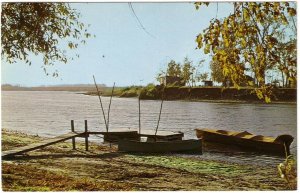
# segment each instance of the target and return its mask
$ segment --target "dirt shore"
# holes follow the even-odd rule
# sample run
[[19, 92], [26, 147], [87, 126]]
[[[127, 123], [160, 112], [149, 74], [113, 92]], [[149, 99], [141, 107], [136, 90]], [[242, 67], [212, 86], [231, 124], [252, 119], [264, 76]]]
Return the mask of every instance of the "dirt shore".
[[[197, 158], [189, 158], [171, 155], [153, 155], [131, 154], [119, 153], [114, 145], [111, 149], [108, 145], [99, 145], [92, 143], [88, 152], [84, 151], [84, 143], [77, 143], [77, 150], [72, 150], [70, 142], [64, 142], [31, 152], [23, 156], [19, 156], [13, 159], [7, 160], [2, 160], [2, 191], [102, 191], [106, 190], [113, 191], [135, 191], [158, 190], [162, 191], [189, 190], [199, 191], [210, 190], [288, 190], [289, 188], [284, 180], [278, 175], [277, 168], [272, 166], [264, 167], [254, 165], [247, 165], [216, 161], [208, 161]], [[2, 151], [25, 145], [43, 140], [43, 138], [10, 131], [2, 129]]]

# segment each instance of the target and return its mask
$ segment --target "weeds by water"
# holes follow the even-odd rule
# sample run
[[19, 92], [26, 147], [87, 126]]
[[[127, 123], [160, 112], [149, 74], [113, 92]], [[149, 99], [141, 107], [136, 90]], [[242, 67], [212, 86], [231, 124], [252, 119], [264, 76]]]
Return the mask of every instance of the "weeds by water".
[[284, 162], [279, 164], [278, 167], [278, 171], [281, 178], [285, 179], [285, 180], [287, 184], [290, 189], [296, 189], [297, 187], [297, 180], [296, 167], [296, 163], [297, 163], [293, 155], [288, 155]]

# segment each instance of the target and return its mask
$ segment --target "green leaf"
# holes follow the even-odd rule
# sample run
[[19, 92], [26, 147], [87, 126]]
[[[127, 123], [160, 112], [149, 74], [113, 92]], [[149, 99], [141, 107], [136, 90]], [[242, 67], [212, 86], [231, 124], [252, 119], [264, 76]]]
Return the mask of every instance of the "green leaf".
[[206, 54], [210, 53], [210, 45], [208, 44], [206, 44], [204, 51], [205, 55]]
[[248, 85], [250, 86], [254, 86], [254, 85], [253, 81], [248, 81]]
[[224, 45], [225, 47], [229, 47], [229, 41], [226, 37], [224, 40]]
[[243, 11], [243, 17], [246, 22], [248, 22], [250, 20], [250, 16], [247, 10], [245, 8]]
[[197, 37], [196, 41], [198, 44], [198, 48], [202, 48], [203, 44], [202, 41], [203, 39], [202, 34], [199, 34]]
[[242, 48], [245, 48], [247, 44], [244, 38], [242, 38], [241, 41]]
[[256, 92], [258, 98], [261, 99], [263, 98], [263, 94], [261, 90], [257, 89]]
[[270, 97], [265, 96], [265, 101], [266, 103], [270, 103], [271, 101]]

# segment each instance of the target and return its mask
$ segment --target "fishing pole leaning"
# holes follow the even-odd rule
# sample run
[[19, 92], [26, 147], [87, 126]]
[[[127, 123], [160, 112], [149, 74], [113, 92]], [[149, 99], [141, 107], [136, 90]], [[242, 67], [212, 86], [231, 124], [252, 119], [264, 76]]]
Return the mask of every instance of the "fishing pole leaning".
[[93, 74], [94, 83], [96, 87], [98, 96], [102, 111], [105, 124], [106, 128], [107, 133], [108, 131], [108, 124], [107, 124], [105, 115], [102, 102], [98, 87], [94, 76]]
[[107, 122], [107, 131], [109, 127], [109, 123], [110, 111], [111, 104], [114, 91], [115, 86], [115, 82], [114, 82], [111, 95], [109, 105], [108, 111]]

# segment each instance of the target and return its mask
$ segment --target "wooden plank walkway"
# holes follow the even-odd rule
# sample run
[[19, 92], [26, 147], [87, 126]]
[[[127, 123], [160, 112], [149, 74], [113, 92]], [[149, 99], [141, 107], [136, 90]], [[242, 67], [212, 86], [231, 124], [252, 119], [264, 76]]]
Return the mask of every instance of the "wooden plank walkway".
[[2, 152], [2, 158], [10, 157], [15, 155], [20, 154], [31, 151], [48, 146], [53, 144], [71, 139], [73, 139], [76, 137], [81, 137], [86, 135], [86, 133], [79, 133], [71, 132], [69, 133], [55, 137], [56, 138], [47, 139], [38, 143], [36, 143], [21, 147], [19, 147], [15, 149]]
[[74, 124], [72, 120], [71, 125], [71, 130], [72, 132], [49, 139], [36, 143], [21, 147], [18, 147], [15, 149], [2, 152], [2, 158], [12, 157], [16, 155], [28, 152], [48, 146], [61, 142], [72, 139], [73, 150], [75, 147], [75, 137], [84, 137], [85, 141], [86, 151], [88, 151], [88, 139], [89, 135], [94, 134], [100, 134], [104, 136], [104, 141], [118, 141], [120, 137], [120, 139], [132, 139], [137, 140], [141, 137], [147, 137], [151, 140], [153, 138], [160, 140], [181, 140], [184, 134], [182, 133], [178, 133], [166, 131], [159, 131], [155, 137], [153, 130], [144, 130], [140, 135], [136, 130], [122, 129], [115, 129], [111, 131], [107, 132], [103, 132], [89, 131], [87, 129], [87, 121], [85, 121], [85, 132], [78, 133], [74, 132]]

